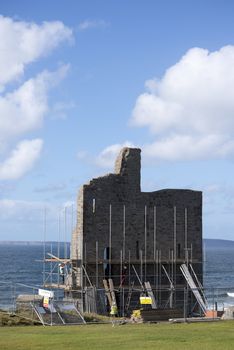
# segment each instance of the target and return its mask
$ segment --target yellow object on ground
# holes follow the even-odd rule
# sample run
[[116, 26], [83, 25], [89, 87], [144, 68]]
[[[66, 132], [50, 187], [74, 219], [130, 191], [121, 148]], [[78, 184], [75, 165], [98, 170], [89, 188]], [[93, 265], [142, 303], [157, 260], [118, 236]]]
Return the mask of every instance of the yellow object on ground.
[[44, 297], [43, 300], [43, 307], [48, 308], [49, 306], [49, 298], [48, 297]]
[[151, 305], [152, 304], [152, 300], [151, 297], [140, 297], [140, 304], [143, 305]]
[[139, 318], [141, 317], [141, 310], [139, 309], [137, 310], [133, 310], [132, 315], [132, 317]]
[[118, 314], [118, 309], [116, 305], [112, 305], [111, 308], [110, 315], [112, 315], [113, 316]]

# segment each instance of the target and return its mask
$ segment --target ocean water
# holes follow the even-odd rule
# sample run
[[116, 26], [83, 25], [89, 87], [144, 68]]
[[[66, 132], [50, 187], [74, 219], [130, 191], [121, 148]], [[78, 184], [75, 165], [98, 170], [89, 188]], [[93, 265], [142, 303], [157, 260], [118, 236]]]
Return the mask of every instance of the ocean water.
[[[51, 274], [49, 278], [48, 272], [54, 271], [52, 277], [55, 282], [58, 277], [57, 268], [57, 264], [43, 264], [44, 252], [53, 254], [62, 257], [69, 256], [69, 245], [60, 244], [58, 252], [58, 245], [47, 243], [45, 247], [41, 244], [0, 244], [0, 264], [1, 268], [0, 281], [0, 308], [6, 308], [13, 303], [16, 295], [21, 294], [31, 294], [37, 292], [32, 288], [41, 287], [44, 279], [48, 278], [51, 283]], [[234, 305], [234, 298], [228, 296], [227, 292], [234, 292], [234, 244], [224, 246], [217, 246], [206, 247], [204, 259], [204, 278], [203, 283], [209, 304], [213, 304], [217, 302], [220, 308], [230, 305]]]
[[206, 253], [204, 258], [203, 271], [204, 272], [203, 279], [204, 279], [203, 284], [205, 291], [206, 296], [208, 299], [210, 304], [214, 304], [214, 302], [217, 302], [220, 308], [232, 305], [234, 306], [234, 298], [228, 296], [226, 292], [234, 293], [234, 247], [231, 243], [229, 247], [228, 245], [217, 247], [210, 247], [206, 249]]
[[[14, 304], [15, 297], [20, 294], [37, 294], [37, 288], [42, 287], [43, 281], [47, 279], [48, 282], [57, 282], [58, 276], [58, 264], [43, 263], [44, 257], [49, 258], [51, 257], [46, 253], [51, 253], [57, 256], [64, 257], [69, 257], [69, 245], [59, 244], [59, 251], [57, 243], [35, 244], [15, 244], [0, 244], [0, 265], [1, 269], [0, 278], [0, 308], [4, 309]], [[53, 270], [53, 274], [49, 273]]]

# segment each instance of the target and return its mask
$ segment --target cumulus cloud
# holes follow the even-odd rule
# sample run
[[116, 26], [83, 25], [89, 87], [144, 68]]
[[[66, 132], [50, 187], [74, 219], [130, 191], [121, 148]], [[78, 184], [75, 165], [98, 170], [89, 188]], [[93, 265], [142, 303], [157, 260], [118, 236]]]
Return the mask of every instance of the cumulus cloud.
[[41, 73], [36, 77], [28, 80], [17, 89], [0, 97], [0, 145], [4, 146], [4, 143], [9, 141], [13, 137], [21, 135], [25, 133], [36, 129], [42, 126], [43, 120], [48, 109], [47, 97], [48, 91], [52, 86], [58, 83], [66, 76], [69, 66], [65, 65], [54, 72], [49, 72], [45, 71]]
[[[76, 208], [74, 203], [72, 207], [68, 205], [65, 213], [64, 207], [59, 207], [55, 204], [42, 201], [31, 201], [11, 199], [4, 198], [0, 200], [0, 236], [2, 240], [28, 240], [33, 241], [37, 240], [40, 241], [47, 240], [45, 241], [58, 240], [62, 241], [65, 240], [69, 240], [69, 236], [75, 226], [75, 212]], [[61, 225], [58, 238], [58, 224], [64, 222], [65, 217], [66, 215], [66, 225]], [[46, 234], [43, 229], [45, 223], [45, 218], [46, 220]], [[65, 206], [68, 203], [64, 203]]]
[[204, 159], [213, 158], [217, 157], [222, 158], [228, 155], [234, 154], [234, 142], [231, 138], [220, 135], [211, 135], [207, 134], [209, 135], [203, 137], [199, 136], [183, 135], [171, 135], [166, 138], [163, 138], [150, 144], [143, 146], [143, 150], [144, 156], [151, 158], [156, 158], [160, 160], [166, 160], [170, 161], [177, 160]]
[[0, 163], [0, 180], [8, 180], [17, 179], [23, 175], [32, 168], [35, 162], [38, 158], [40, 154], [42, 148], [43, 142], [41, 139], [35, 139], [30, 141], [29, 140], [21, 141], [6, 160], [2, 163]]
[[[41, 152], [43, 141], [39, 139], [19, 141], [20, 138], [24, 137], [28, 133], [42, 127], [44, 119], [48, 110], [48, 93], [50, 89], [61, 81], [66, 75], [70, 65], [64, 65], [54, 72], [43, 71], [35, 76], [30, 78], [26, 81], [22, 80], [17, 88], [13, 85], [8, 84], [24, 77], [25, 68], [29, 64], [47, 55], [63, 42], [71, 42], [73, 38], [71, 29], [67, 27], [60, 21], [44, 22], [39, 25], [32, 22], [16, 21], [11, 18], [0, 16], [0, 127], [0, 150], [1, 158], [5, 157], [5, 160], [0, 160], [0, 180], [4, 180], [17, 179], [31, 169]], [[9, 152], [9, 148], [13, 149], [7, 158], [6, 152]], [[17, 139], [18, 144], [15, 147], [13, 144]]]
[[[26, 206], [27, 208], [31, 208], [33, 207], [37, 209], [39, 209], [39, 207], [41, 207], [45, 206], [45, 204], [43, 204], [43, 206], [37, 202], [30, 202], [19, 200], [5, 199], [1, 199], [0, 202], [0, 208], [1, 218], [5, 217], [7, 213], [8, 218], [9, 217], [13, 214], [15, 214], [19, 209], [23, 207], [25, 210]], [[5, 210], [5, 215], [4, 213]]]
[[233, 155], [234, 151], [233, 135], [234, 131], [234, 101], [233, 97], [234, 85], [234, 46], [226, 46], [214, 52], [199, 48], [192, 48], [173, 66], [169, 68], [161, 79], [153, 79], [146, 82], [147, 91], [138, 97], [132, 115], [131, 123], [135, 126], [142, 127], [148, 127], [151, 133], [155, 134], [156, 140], [151, 144], [146, 145], [142, 148], [147, 155], [156, 159], [177, 160], [182, 160], [212, 158], [221, 158]]
[[104, 168], [113, 168], [115, 161], [116, 158], [120, 151], [123, 147], [134, 147], [134, 144], [128, 141], [127, 141], [122, 144], [114, 144], [107, 147], [103, 150], [101, 152], [97, 157], [96, 160], [96, 164], [101, 167]]
[[109, 26], [109, 22], [107, 22], [103, 20], [85, 20], [79, 24], [78, 28], [80, 31], [84, 31], [88, 29], [99, 28], [104, 28]]
[[49, 53], [63, 42], [72, 40], [72, 30], [59, 21], [49, 22], [45, 22], [40, 25], [32, 22], [30, 23], [22, 21], [14, 21], [12, 18], [0, 16], [0, 53], [1, 51], [0, 60], [0, 86], [3, 90], [4, 85], [18, 78], [23, 75], [26, 65], [37, 60], [41, 57], [48, 55]]
[[33, 201], [19, 200], [3, 198], [4, 199], [0, 199], [0, 216], [1, 222], [6, 221], [7, 223], [12, 222], [21, 222], [24, 224], [30, 222], [34, 223], [36, 222], [40, 222], [40, 229], [43, 224], [43, 220], [46, 212], [47, 219], [47, 223], [52, 220], [56, 221], [58, 217], [58, 209], [55, 205], [48, 203], [37, 201]]
[[[59, 207], [55, 204], [42, 201], [33, 201], [19, 200], [3, 198], [4, 199], [0, 199], [0, 221], [1, 231], [3, 235], [2, 239], [6, 239], [4, 232], [7, 232], [7, 239], [12, 239], [16, 240], [16, 235], [19, 235], [19, 240], [26, 237], [30, 240], [42, 240], [46, 238], [42, 235], [45, 217], [46, 217], [46, 225], [49, 236], [45, 239], [58, 239], [58, 222], [64, 220], [66, 214], [66, 228], [62, 224], [59, 240], [68, 239], [68, 236], [74, 227], [75, 225], [75, 215], [74, 215], [76, 208], [75, 202], [70, 202], [64, 203], [62, 207]], [[27, 225], [29, 231], [28, 236], [25, 232], [25, 225]], [[66, 213], [64, 209], [66, 206]]]

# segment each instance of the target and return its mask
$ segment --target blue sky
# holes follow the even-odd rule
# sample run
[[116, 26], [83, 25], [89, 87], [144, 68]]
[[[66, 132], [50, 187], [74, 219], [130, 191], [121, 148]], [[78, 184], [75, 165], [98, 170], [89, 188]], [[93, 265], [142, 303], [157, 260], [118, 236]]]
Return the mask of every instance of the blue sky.
[[[123, 145], [132, 145], [142, 148], [142, 190], [149, 191], [165, 188], [189, 188], [203, 191], [203, 227], [204, 237], [234, 239], [234, 176], [234, 42], [233, 1], [182, 1], [136, 0], [116, 1], [112, 0], [94, 1], [28, 1], [0, 0], [0, 215], [0, 240], [43, 240], [43, 215], [47, 216], [47, 239], [69, 238], [71, 229], [75, 224], [75, 203], [79, 186], [91, 178], [112, 171], [116, 154]], [[58, 231], [58, 220], [62, 223]]]

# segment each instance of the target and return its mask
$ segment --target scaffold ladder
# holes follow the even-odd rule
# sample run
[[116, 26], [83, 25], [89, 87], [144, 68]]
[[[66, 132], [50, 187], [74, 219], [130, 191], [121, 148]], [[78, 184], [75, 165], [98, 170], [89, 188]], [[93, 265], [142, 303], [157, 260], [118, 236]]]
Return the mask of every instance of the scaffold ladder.
[[180, 267], [181, 270], [188, 284], [196, 299], [201, 309], [205, 314], [207, 309], [207, 308], [205, 303], [190, 273], [187, 266], [184, 264], [183, 263]]
[[110, 307], [111, 309], [112, 303], [112, 298], [108, 284], [107, 280], [105, 279], [104, 278], [103, 283], [105, 289], [105, 293], [107, 297]]
[[194, 276], [201, 293], [203, 299], [206, 306], [207, 309], [208, 307], [208, 303], [205, 296], [202, 284], [200, 282], [193, 268], [192, 264], [190, 264], [190, 268]]
[[109, 289], [111, 294], [112, 302], [113, 303], [116, 305], [116, 299], [114, 287], [113, 281], [112, 279], [108, 279], [109, 283]]
[[155, 298], [150, 282], [145, 282], [145, 284], [144, 282], [145, 286], [148, 296], [151, 298], [152, 302], [152, 309], [156, 309], [157, 307], [156, 301]]

